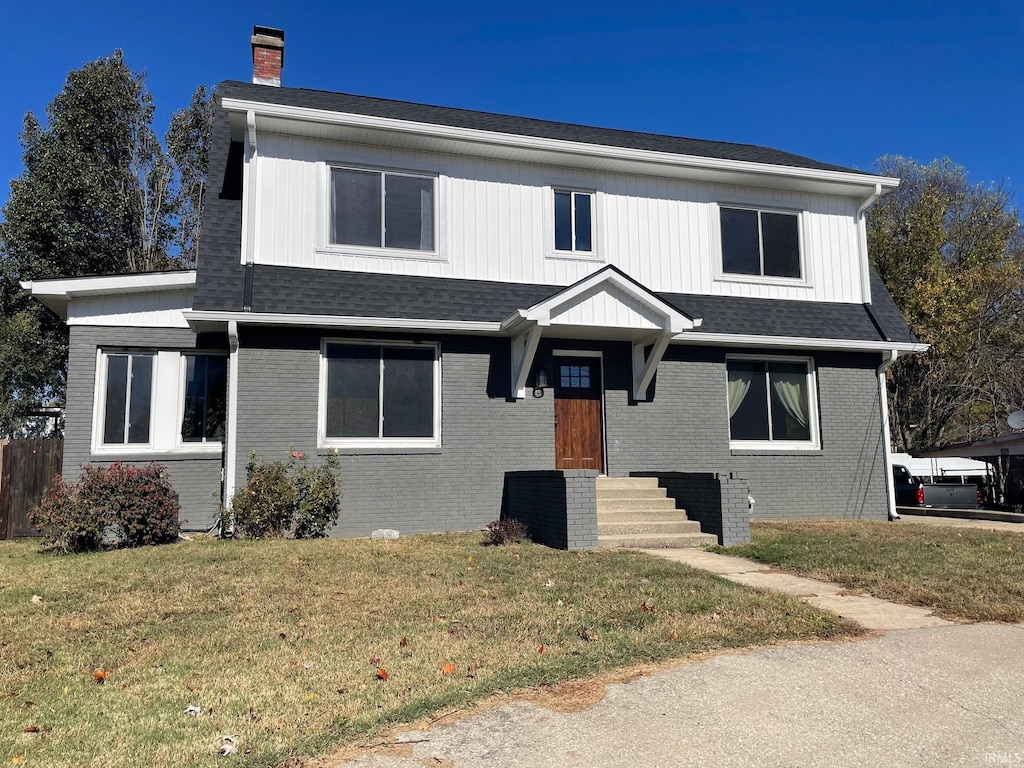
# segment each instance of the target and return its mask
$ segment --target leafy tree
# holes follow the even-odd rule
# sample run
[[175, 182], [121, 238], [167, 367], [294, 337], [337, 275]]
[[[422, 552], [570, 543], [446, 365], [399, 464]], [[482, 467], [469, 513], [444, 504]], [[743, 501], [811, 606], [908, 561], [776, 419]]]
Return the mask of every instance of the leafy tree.
[[947, 159], [924, 165], [899, 157], [882, 157], [875, 166], [880, 174], [902, 178], [900, 187], [878, 201], [868, 214], [868, 240], [871, 259], [919, 339], [931, 345], [929, 352], [899, 360], [890, 371], [890, 409], [894, 440], [899, 448], [910, 451], [999, 433], [1007, 413], [1020, 406], [1020, 392], [1013, 394], [1011, 382], [1019, 379], [1019, 362], [1024, 343], [1021, 314], [1024, 309], [1024, 233], [1018, 212], [1011, 207], [1011, 195], [1000, 185], [970, 185], [965, 170]]
[[173, 114], [165, 140], [169, 154], [176, 170], [176, 187], [173, 204], [177, 219], [176, 240], [179, 261], [191, 267], [195, 266], [199, 245], [200, 221], [208, 178], [209, 145], [213, 119], [213, 102], [204, 86], [200, 86], [192, 96], [189, 106]]
[[[44, 127], [32, 112], [26, 115], [21, 137], [25, 170], [14, 182], [0, 222], [0, 434], [10, 434], [28, 411], [64, 398], [68, 332], [60, 320], [21, 289], [19, 281], [182, 268], [194, 261], [195, 235], [180, 236], [179, 223], [194, 229], [201, 209], [203, 178], [209, 131], [198, 124], [212, 113], [202, 88], [189, 108], [175, 115], [167, 138], [173, 137], [172, 152], [166, 153], [152, 127], [154, 104], [141, 73], [131, 72], [120, 51], [70, 72], [64, 87], [47, 107]], [[188, 147], [189, 140], [204, 140], [202, 147]]]

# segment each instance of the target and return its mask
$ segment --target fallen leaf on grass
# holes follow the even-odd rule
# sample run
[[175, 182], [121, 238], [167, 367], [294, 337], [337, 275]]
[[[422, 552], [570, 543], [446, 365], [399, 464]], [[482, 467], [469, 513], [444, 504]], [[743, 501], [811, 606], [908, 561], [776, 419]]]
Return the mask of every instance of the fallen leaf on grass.
[[548, 648], [544, 645], [542, 645], [538, 647], [537, 652], [539, 654], [543, 654], [547, 653]]
[[475, 678], [477, 670], [479, 665], [475, 663], [472, 663], [467, 666], [467, 678]]
[[444, 675], [450, 675], [454, 673], [456, 667], [454, 663], [449, 662], [441, 667], [440, 670]]
[[44, 603], [44, 599], [38, 595], [33, 595], [30, 600], [31, 603], [35, 605], [41, 605]]
[[597, 641], [599, 639], [599, 635], [591, 631], [585, 626], [581, 626], [578, 632], [580, 638], [587, 642]]
[[669, 636], [671, 640], [675, 641], [679, 639], [679, 633], [676, 631], [672, 631]]
[[97, 684], [103, 684], [110, 678], [110, 671], [104, 667], [100, 667], [93, 670], [92, 677]]
[[37, 726], [33, 725], [34, 726], [29, 726], [23, 729], [23, 733], [39, 733], [41, 729]]
[[407, 637], [402, 637], [399, 643], [400, 648], [404, 648], [409, 645], [409, 641]]
[[380, 659], [379, 658], [375, 656], [371, 656], [369, 660], [370, 665], [375, 667], [379, 667], [380, 663]]
[[386, 669], [380, 668], [376, 668], [376, 679], [383, 681], [387, 681], [389, 677], [388, 673]]
[[194, 705], [188, 705], [184, 710], [184, 714], [194, 717], [198, 717], [203, 713], [202, 709], [198, 706]]

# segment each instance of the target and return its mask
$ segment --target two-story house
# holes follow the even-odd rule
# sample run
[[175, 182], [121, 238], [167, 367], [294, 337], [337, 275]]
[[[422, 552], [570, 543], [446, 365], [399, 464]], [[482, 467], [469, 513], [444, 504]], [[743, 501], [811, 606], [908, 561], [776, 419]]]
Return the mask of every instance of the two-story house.
[[253, 37], [254, 83], [224, 82], [218, 88], [198, 265], [195, 271], [39, 281], [25, 287], [66, 318], [71, 331], [64, 473], [73, 478], [83, 462], [161, 460], [180, 495], [185, 528], [209, 527], [244, 479], [249, 454], [277, 460], [296, 450], [315, 461], [331, 450], [340, 454], [344, 491], [338, 535], [364, 535], [381, 526], [408, 532], [475, 529], [498, 517], [510, 472], [582, 470], [618, 477], [647, 472], [732, 473], [748, 484], [756, 518], [885, 518], [891, 507], [884, 369], [896, 356], [921, 350], [868, 260], [864, 214], [897, 181], [767, 148], [608, 129], [280, 86], [284, 33], [257, 27]]

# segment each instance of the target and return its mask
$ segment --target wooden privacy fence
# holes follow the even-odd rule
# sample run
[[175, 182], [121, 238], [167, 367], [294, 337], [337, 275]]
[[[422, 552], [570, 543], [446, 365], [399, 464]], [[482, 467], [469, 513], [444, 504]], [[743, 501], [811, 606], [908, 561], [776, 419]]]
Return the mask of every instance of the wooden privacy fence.
[[39, 535], [29, 523], [27, 517], [29, 511], [39, 503], [55, 476], [61, 472], [63, 449], [63, 439], [21, 439], [0, 442], [0, 538], [12, 538]]

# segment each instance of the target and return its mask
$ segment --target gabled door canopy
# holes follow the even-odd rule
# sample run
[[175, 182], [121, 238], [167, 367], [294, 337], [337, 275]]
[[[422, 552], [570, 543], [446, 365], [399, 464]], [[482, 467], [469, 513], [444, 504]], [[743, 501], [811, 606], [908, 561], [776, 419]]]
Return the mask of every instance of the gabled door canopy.
[[610, 265], [528, 308], [518, 310], [502, 322], [502, 329], [512, 335], [512, 386], [515, 398], [525, 398], [526, 381], [532, 367], [539, 341], [546, 329], [558, 328], [557, 336], [584, 336], [588, 338], [625, 338], [632, 343], [633, 395], [636, 400], [646, 400], [646, 391], [673, 336], [700, 326], [702, 319], [690, 317], [615, 267]]

